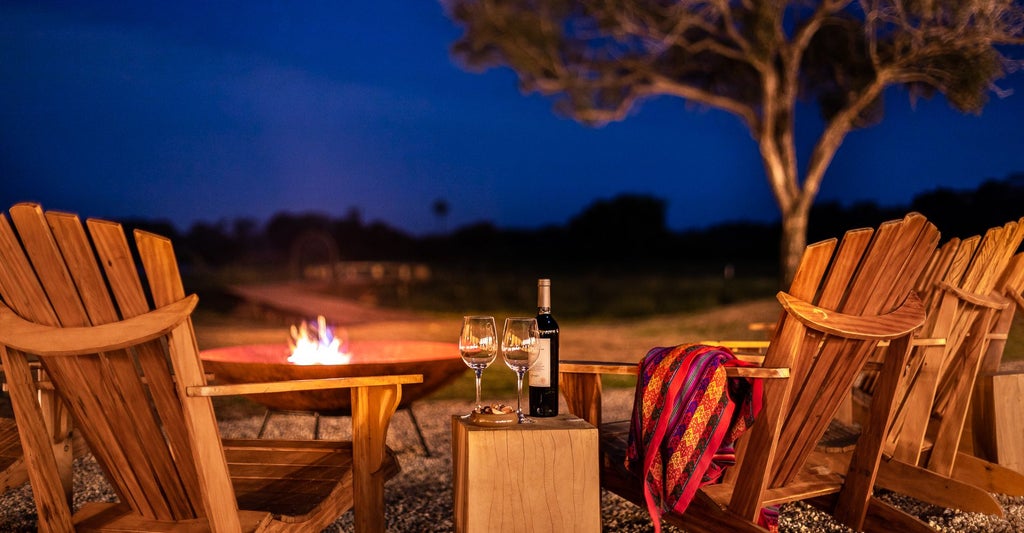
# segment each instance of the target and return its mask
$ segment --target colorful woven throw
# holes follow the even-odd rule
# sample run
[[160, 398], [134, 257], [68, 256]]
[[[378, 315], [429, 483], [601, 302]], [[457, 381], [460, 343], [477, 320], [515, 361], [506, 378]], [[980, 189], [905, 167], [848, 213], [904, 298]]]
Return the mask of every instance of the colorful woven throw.
[[683, 514], [700, 486], [720, 480], [725, 468], [735, 463], [734, 442], [750, 426], [761, 407], [761, 384], [759, 380], [726, 379], [726, 366], [748, 366], [725, 348], [692, 344], [650, 350], [640, 363], [639, 374], [628, 442], [625, 467], [643, 479], [645, 497], [656, 531], [660, 531], [661, 516], [666, 512]]

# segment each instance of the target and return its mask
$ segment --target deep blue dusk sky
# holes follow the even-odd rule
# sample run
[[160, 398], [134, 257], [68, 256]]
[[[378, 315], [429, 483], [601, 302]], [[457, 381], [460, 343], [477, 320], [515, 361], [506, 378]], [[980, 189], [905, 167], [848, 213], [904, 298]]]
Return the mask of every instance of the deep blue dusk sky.
[[[595, 200], [625, 192], [651, 194], [668, 200], [669, 226], [679, 229], [741, 219], [769, 221], [779, 218], [752, 137], [737, 118], [715, 110], [688, 110], [681, 100], [666, 98], [649, 101], [629, 120], [594, 130], [555, 115], [545, 97], [520, 95], [511, 71], [465, 72], [450, 58], [449, 48], [460, 32], [435, 1], [343, 2], [72, 2], [0, 0], [0, 207], [27, 200], [85, 216], [169, 219], [184, 231], [194, 222], [249, 217], [264, 221], [273, 213], [315, 211], [338, 217], [357, 207], [366, 221], [379, 220], [415, 234], [439, 230], [430, 204], [442, 197], [452, 206], [447, 229], [486, 219], [508, 228], [562, 224]], [[972, 188], [984, 180], [1024, 171], [1024, 72], [1000, 83], [1017, 91], [1006, 99], [993, 98], [981, 116], [961, 115], [940, 98], [911, 105], [898, 89], [887, 93], [887, 115], [883, 124], [850, 134], [825, 179], [819, 200], [872, 200], [884, 206], [907, 204], [915, 194], [938, 187]]]

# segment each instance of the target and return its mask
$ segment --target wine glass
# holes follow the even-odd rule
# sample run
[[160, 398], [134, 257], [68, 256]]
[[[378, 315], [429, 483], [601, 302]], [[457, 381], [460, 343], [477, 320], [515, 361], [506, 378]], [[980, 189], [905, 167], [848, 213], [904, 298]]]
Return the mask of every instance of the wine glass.
[[490, 316], [465, 316], [463, 322], [459, 340], [459, 348], [462, 359], [475, 372], [476, 386], [476, 411], [482, 411], [481, 396], [481, 383], [482, 373], [496, 358], [498, 347], [495, 320]]
[[505, 319], [501, 345], [502, 355], [505, 362], [517, 375], [517, 412], [519, 423], [529, 423], [533, 421], [524, 415], [521, 408], [522, 390], [523, 377], [529, 367], [535, 363], [539, 355], [539, 329], [536, 319], [531, 317], [513, 317]]

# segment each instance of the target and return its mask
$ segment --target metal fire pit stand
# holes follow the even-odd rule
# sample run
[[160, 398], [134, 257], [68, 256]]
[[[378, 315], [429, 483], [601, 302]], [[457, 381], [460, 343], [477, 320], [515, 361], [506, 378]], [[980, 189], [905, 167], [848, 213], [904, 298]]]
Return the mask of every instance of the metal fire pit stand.
[[[267, 408], [264, 415], [260, 428], [257, 434], [257, 439], [262, 439], [272, 415], [277, 414], [297, 415], [300, 414], [311, 414], [314, 418], [314, 440], [320, 440], [320, 420], [321, 416], [327, 417], [316, 411], [307, 411], [283, 410]], [[412, 409], [412, 403], [408, 405], [400, 407], [396, 411], [403, 411], [407, 412], [411, 420], [420, 444], [424, 452], [424, 457], [431, 457], [431, 453], [428, 447], [417, 419]], [[341, 418], [345, 415], [338, 415], [337, 418]]]

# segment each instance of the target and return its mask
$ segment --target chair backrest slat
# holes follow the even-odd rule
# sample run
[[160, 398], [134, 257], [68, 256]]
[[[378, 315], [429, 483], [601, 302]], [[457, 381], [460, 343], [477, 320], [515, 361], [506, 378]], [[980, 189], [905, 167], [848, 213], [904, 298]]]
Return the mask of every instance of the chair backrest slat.
[[[790, 287], [790, 294], [803, 300], [813, 302], [819, 294], [821, 280], [829, 271], [833, 254], [840, 245], [835, 238], [807, 246]], [[787, 352], [779, 350], [772, 354], [773, 362], [781, 368], [790, 368], [790, 379], [795, 385], [803, 382], [809, 369], [810, 359], [794, 351]], [[805, 331], [798, 321], [783, 314], [776, 328], [780, 335], [788, 341], [781, 344], [791, 345], [798, 340], [791, 338]], [[869, 239], [874, 230], [868, 229], [856, 231], [857, 238]], [[818, 340], [807, 338], [805, 343], [807, 348], [812, 348]], [[783, 328], [791, 328], [783, 336]]]
[[[164, 427], [169, 451], [174, 457], [180, 457], [183, 464], [190, 465], [195, 464], [188, 438], [186, 423], [174, 385], [164, 346], [157, 340], [137, 346], [137, 361], [142, 374], [146, 378], [153, 405]], [[92, 219], [86, 221], [113, 292], [124, 319], [144, 314], [150, 309], [123, 230], [119, 224], [101, 220]], [[193, 504], [186, 506], [184, 502], [198, 502], [201, 498], [200, 484], [195, 468], [182, 468], [177, 471], [178, 480], [188, 497], [179, 502], [180, 508], [187, 508], [197, 516], [204, 516], [205, 510]]]
[[[186, 387], [207, 384], [200, 360], [190, 317], [168, 336], [169, 357], [176, 372], [175, 386], [180, 398], [180, 407], [188, 422], [188, 431], [193, 443], [198, 445], [199, 449], [193, 449], [193, 456], [203, 487], [205, 501], [220, 512], [208, 508], [207, 517], [216, 527], [237, 529], [238, 525], [237, 513], [225, 514], [226, 509], [238, 509], [224, 451], [221, 445], [217, 422], [212, 403], [206, 398], [190, 397], [183, 392]], [[166, 305], [183, 298], [185, 294], [172, 245], [168, 239], [151, 233], [136, 230], [135, 235], [140, 257], [145, 269], [156, 307]]]
[[127, 238], [121, 225], [113, 222], [94, 219], [88, 219], [86, 224], [115, 300], [123, 318], [129, 318], [143, 314], [150, 310], [136, 267], [136, 262], [132, 255]]
[[997, 284], [996, 292], [1007, 296], [1010, 301], [1008, 307], [999, 313], [991, 331], [995, 336], [991, 340], [981, 365], [980, 373], [991, 374], [998, 372], [1007, 342], [1007, 338], [1013, 323], [1015, 314], [1021, 310], [1021, 297], [1024, 292], [1024, 253], [1018, 253], [1011, 260]]
[[20, 244], [13, 228], [6, 216], [0, 215], [0, 264], [4, 265], [0, 272], [0, 287], [3, 291], [3, 297], [8, 306], [20, 315], [37, 323], [55, 327], [61, 323], [50, 305], [40, 305], [40, 302], [47, 302], [47, 296]]
[[10, 214], [30, 263], [46, 294], [48, 301], [35, 302], [34, 306], [43, 307], [50, 306], [64, 327], [89, 326], [89, 320], [74, 283], [52, 234], [49, 230], [40, 206], [20, 204], [10, 208]]
[[[133, 354], [126, 349], [98, 354], [101, 374], [98, 381], [83, 384], [80, 380], [66, 386], [67, 394], [82, 390], [94, 395], [97, 383], [109, 391], [101, 405], [102, 411], [129, 415], [122, 419], [118, 416], [108, 421], [118, 438], [122, 455], [127, 464], [127, 469], [134, 474], [135, 480], [120, 487], [125, 494], [132, 493], [130, 497], [149, 506], [156, 517], [175, 519], [190, 516], [187, 504], [181, 496], [180, 484], [167, 449], [160, 442], [161, 431], [159, 422], [149, 408], [149, 398], [136, 370]], [[79, 295], [92, 325], [115, 322], [119, 319], [91, 245], [77, 216], [59, 213], [48, 213], [46, 217]], [[162, 493], [166, 497], [155, 498], [151, 495]], [[87, 415], [91, 417], [98, 415], [94, 412]], [[111, 409], [112, 404], [120, 408]]]

